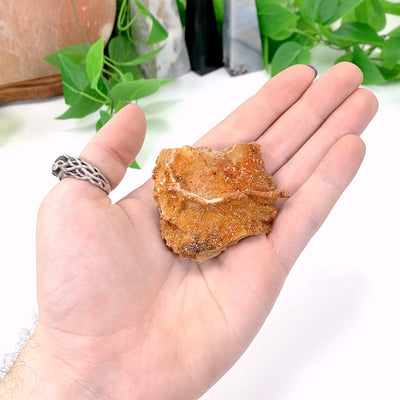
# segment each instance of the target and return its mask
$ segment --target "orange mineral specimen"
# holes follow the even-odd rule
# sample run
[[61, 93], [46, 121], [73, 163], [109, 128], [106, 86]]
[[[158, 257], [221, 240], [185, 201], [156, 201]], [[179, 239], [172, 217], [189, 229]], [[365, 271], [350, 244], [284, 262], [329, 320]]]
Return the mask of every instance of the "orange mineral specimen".
[[250, 235], [267, 234], [271, 231], [273, 219], [278, 215], [273, 203], [280, 197], [289, 197], [288, 192], [277, 189], [273, 179], [266, 170], [258, 143], [239, 143], [222, 151], [216, 151], [206, 147], [194, 148], [187, 146], [176, 149], [163, 149], [159, 155], [153, 173], [155, 183], [154, 198], [160, 214], [160, 229], [167, 246], [182, 258], [189, 258], [200, 262], [217, 256], [229, 246]]

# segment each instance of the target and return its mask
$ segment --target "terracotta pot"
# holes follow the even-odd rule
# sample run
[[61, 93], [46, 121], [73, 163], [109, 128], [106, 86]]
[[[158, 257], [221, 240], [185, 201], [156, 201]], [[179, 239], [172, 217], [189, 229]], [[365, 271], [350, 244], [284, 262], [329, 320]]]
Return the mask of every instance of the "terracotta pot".
[[[85, 43], [85, 38], [78, 28], [74, 18], [72, 5], [70, 0], [43, 0], [20, 0], [16, 1], [4, 1], [0, 8], [0, 85], [10, 86], [10, 84], [51, 76], [60, 72], [42, 59], [47, 55], [71, 44]], [[116, 0], [74, 0], [77, 14], [80, 24], [93, 44], [101, 35], [107, 41], [111, 34], [116, 16]]]

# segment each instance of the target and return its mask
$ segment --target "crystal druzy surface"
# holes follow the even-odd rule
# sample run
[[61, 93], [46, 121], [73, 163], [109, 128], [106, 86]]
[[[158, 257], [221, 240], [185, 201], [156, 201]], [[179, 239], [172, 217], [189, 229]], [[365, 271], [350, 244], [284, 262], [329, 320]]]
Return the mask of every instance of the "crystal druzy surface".
[[222, 151], [216, 151], [209, 148], [194, 148], [187, 146], [175, 149], [163, 149], [159, 155], [153, 173], [155, 183], [154, 198], [160, 213], [160, 229], [167, 246], [182, 258], [188, 258], [198, 261], [204, 261], [218, 255], [229, 246], [250, 235], [266, 234], [271, 231], [273, 219], [278, 215], [273, 203], [279, 198], [290, 196], [286, 191], [278, 190], [272, 178], [265, 168], [259, 145], [254, 143], [240, 143]]

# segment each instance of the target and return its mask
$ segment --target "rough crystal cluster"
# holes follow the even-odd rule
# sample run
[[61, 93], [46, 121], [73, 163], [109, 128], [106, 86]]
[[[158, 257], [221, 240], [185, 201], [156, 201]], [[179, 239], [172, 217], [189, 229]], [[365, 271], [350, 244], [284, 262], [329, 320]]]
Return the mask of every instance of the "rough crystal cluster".
[[278, 190], [272, 178], [266, 170], [261, 154], [260, 147], [257, 142], [251, 143], [240, 143], [222, 151], [215, 151], [207, 147], [195, 148], [187, 146], [176, 149], [163, 149], [159, 155], [153, 173], [155, 183], [154, 198], [160, 213], [160, 229], [167, 246], [182, 258], [188, 258], [198, 261], [204, 261], [218, 255], [229, 246], [250, 235], [266, 234], [271, 231], [273, 219], [278, 215], [273, 203], [279, 198], [290, 196], [286, 191]]

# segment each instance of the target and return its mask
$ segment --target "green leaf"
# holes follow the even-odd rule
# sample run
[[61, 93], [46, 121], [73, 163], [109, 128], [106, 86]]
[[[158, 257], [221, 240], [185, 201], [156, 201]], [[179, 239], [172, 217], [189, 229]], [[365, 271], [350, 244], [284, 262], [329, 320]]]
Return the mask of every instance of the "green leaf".
[[141, 169], [139, 165], [135, 159], [132, 164], [131, 163], [130, 168], [137, 169]]
[[306, 20], [313, 22], [316, 22], [318, 18], [317, 19], [318, 9], [320, 5], [321, 1], [322, 0], [303, 0], [301, 4], [300, 12], [302, 17]]
[[351, 53], [345, 53], [344, 55], [335, 60], [334, 64], [338, 64], [338, 63], [346, 61], [347, 62], [353, 62], [353, 54]]
[[95, 129], [96, 127], [96, 132], [100, 130], [103, 126], [101, 119], [99, 119], [96, 123]]
[[292, 42], [287, 42], [281, 45], [275, 53], [271, 63], [271, 76], [275, 75], [286, 68], [292, 65], [299, 64], [309, 64], [311, 59], [311, 53], [308, 49], [303, 47], [299, 44], [291, 41]]
[[388, 69], [384, 67], [382, 67], [381, 66], [380, 71], [385, 79], [387, 80], [385, 81], [398, 81], [400, 78], [400, 65], [396, 65], [394, 68]]
[[78, 65], [82, 60], [84, 60], [89, 49], [89, 45], [85, 43], [86, 44], [77, 44], [69, 46], [48, 55], [43, 59], [46, 61], [55, 67], [55, 68], [60, 69], [59, 55], [62, 55], [66, 57], [71, 60], [74, 64]]
[[217, 23], [218, 32], [222, 35], [223, 26], [224, 12], [225, 0], [212, 0], [215, 15], [215, 19]]
[[139, 70], [137, 66], [129, 66], [119, 65], [119, 67], [122, 73], [126, 74], [127, 73], [131, 73], [133, 76], [134, 80], [139, 80], [143, 79], [143, 75], [142, 74]]
[[397, 27], [389, 32], [388, 35], [391, 38], [396, 37], [400, 37], [400, 26]]
[[331, 18], [324, 22], [327, 25], [331, 24], [336, 21], [338, 20], [347, 14], [356, 7], [364, 0], [340, 0], [338, 5], [336, 9]]
[[374, 44], [379, 46], [383, 44], [384, 41], [383, 38], [378, 35], [373, 28], [366, 24], [357, 22], [346, 22], [337, 30], [331, 33], [332, 37], [337, 39], [355, 42], [359, 43], [363, 43]]
[[139, 81], [123, 82], [117, 83], [111, 90], [111, 95], [115, 104], [119, 101], [126, 102], [139, 99], [150, 95], [154, 93], [159, 89], [161, 85], [163, 80], [157, 79], [148, 79]]
[[157, 55], [158, 53], [164, 49], [165, 45], [164, 45], [157, 48], [131, 60], [122, 62], [118, 62], [118, 65], [129, 66], [136, 66], [151, 59]]
[[[257, 5], [257, 9], [260, 7], [266, 8], [268, 5], [273, 4], [277, 4], [286, 7], [288, 2], [288, 0], [256, 0]], [[300, 2], [302, 1], [304, 0], [300, 0]]]
[[384, 12], [390, 14], [396, 15], [400, 15], [400, 3], [396, 2], [392, 2], [383, 0], [381, 0], [381, 2]]
[[400, 60], [400, 37], [394, 37], [386, 40], [383, 45], [382, 50], [381, 56], [383, 60], [384, 64], [385, 67], [390, 69], [394, 67]]
[[96, 88], [101, 75], [103, 66], [104, 50], [104, 42], [103, 37], [99, 37], [101, 38], [91, 46], [88, 52], [86, 59], [86, 72], [91, 84], [92, 89]]
[[127, 103], [126, 101], [118, 100], [116, 105], [115, 106], [115, 113], [116, 113], [122, 109]]
[[225, 0], [212, 0], [213, 4], [214, 11], [217, 22], [219, 21], [221, 22], [223, 21], [224, 13]]
[[145, 15], [149, 17], [152, 21], [152, 27], [149, 36], [147, 40], [146, 45], [152, 45], [160, 42], [164, 40], [168, 37], [168, 33], [158, 21], [152, 14], [151, 12], [146, 9], [146, 7], [137, 0], [135, 0], [135, 2], [140, 12]]
[[271, 39], [278, 41], [288, 41], [288, 38], [292, 35], [296, 28], [296, 23], [292, 23], [294, 24], [290, 26], [283, 30], [282, 31], [270, 36]]
[[312, 48], [314, 44], [319, 43], [320, 37], [320, 29], [319, 27], [324, 25], [317, 24], [313, 22], [308, 21], [302, 18], [300, 18], [297, 23], [297, 32], [293, 34], [293, 39], [291, 38], [288, 40], [292, 40], [304, 45], [306, 47]]
[[[84, 90], [79, 92], [79, 98], [77, 102], [71, 105], [71, 107], [58, 119], [76, 118], [80, 118], [89, 114], [99, 109], [99, 108], [108, 101], [103, 97], [102, 97], [99, 91], [104, 94], [107, 94], [107, 89], [103, 81], [99, 81], [99, 86], [97, 90], [94, 90], [88, 85]], [[77, 89], [73, 89], [74, 91]]]
[[100, 110], [100, 119], [97, 121], [96, 126], [96, 131], [100, 130], [112, 117], [112, 114], [104, 110]]
[[106, 111], [102, 110], [100, 110], [100, 117], [103, 124], [104, 125], [112, 118], [112, 114]]
[[300, 44], [303, 47], [311, 47], [314, 43], [310, 37], [310, 36], [307, 35], [307, 36], [299, 32], [300, 33], [295, 33], [290, 37], [288, 41], [293, 41]]
[[68, 108], [66, 112], [56, 118], [61, 120], [75, 118], [82, 118], [93, 113], [99, 109], [102, 105], [102, 104], [94, 101], [83, 96], [82, 95], [78, 103], [72, 105]]
[[333, 35], [333, 33], [329, 27], [320, 24], [319, 28], [322, 35], [326, 37], [326, 42], [330, 45], [334, 45], [339, 46], [343, 48], [347, 48], [351, 46], [353, 42], [354, 41], [348, 40], [344, 40], [337, 37]]
[[121, 78], [122, 83], [123, 82], [127, 82], [135, 80], [134, 79], [134, 77], [132, 73], [130, 72], [123, 74]]
[[143, 77], [137, 67], [135, 66], [124, 65], [125, 62], [128, 62], [139, 57], [136, 50], [128, 38], [124, 36], [117, 36], [110, 40], [107, 48], [109, 56], [112, 60], [116, 66], [118, 66], [122, 73], [132, 73], [135, 80], [141, 79]]
[[352, 21], [356, 21], [357, 20], [355, 14], [355, 9], [352, 10], [342, 17], [341, 22], [342, 24], [346, 22]]
[[312, 22], [316, 22], [323, 23], [331, 18], [336, 10], [339, 0], [303, 0], [300, 11], [301, 14], [304, 19]]
[[357, 65], [360, 68], [364, 75], [363, 84], [367, 85], [372, 84], [380, 84], [386, 82], [386, 81], [382, 74], [378, 68], [368, 57], [361, 49], [358, 45], [355, 44], [353, 50], [353, 63]]
[[332, 17], [338, 5], [338, 0], [322, 0], [319, 7], [318, 12], [319, 10], [317, 22], [325, 23], [327, 21]]
[[104, 97], [103, 97], [97, 92], [99, 91], [105, 95], [108, 96], [108, 91], [107, 87], [105, 83], [105, 80], [101, 79], [100, 79], [98, 83], [98, 87], [96, 89], [92, 89], [89, 87], [86, 88], [84, 92], [104, 102]]
[[261, 35], [271, 37], [277, 40], [276, 36], [281, 34], [284, 32], [289, 37], [295, 27], [299, 17], [287, 9], [277, 4], [261, 1], [263, 0], [257, 0], [258, 18]]
[[116, 36], [109, 41], [107, 49], [109, 55], [113, 60], [117, 62], [121, 62], [132, 59], [137, 57], [137, 53], [134, 47], [127, 37], [123, 36]]
[[381, 30], [385, 27], [386, 23], [386, 17], [381, 4], [379, 0], [364, 0], [360, 5], [356, 7], [354, 12], [356, 20], [359, 22], [365, 23], [369, 25], [377, 31]]
[[186, 6], [183, 0], [177, 0], [177, 5], [180, 18], [182, 26], [183, 27], [185, 27], [186, 19]]
[[59, 53], [59, 58], [62, 81], [63, 86], [64, 96], [66, 104], [71, 105], [78, 103], [80, 99], [81, 95], [80, 93], [86, 88], [89, 83], [89, 81], [84, 71], [76, 65], [67, 57]]

